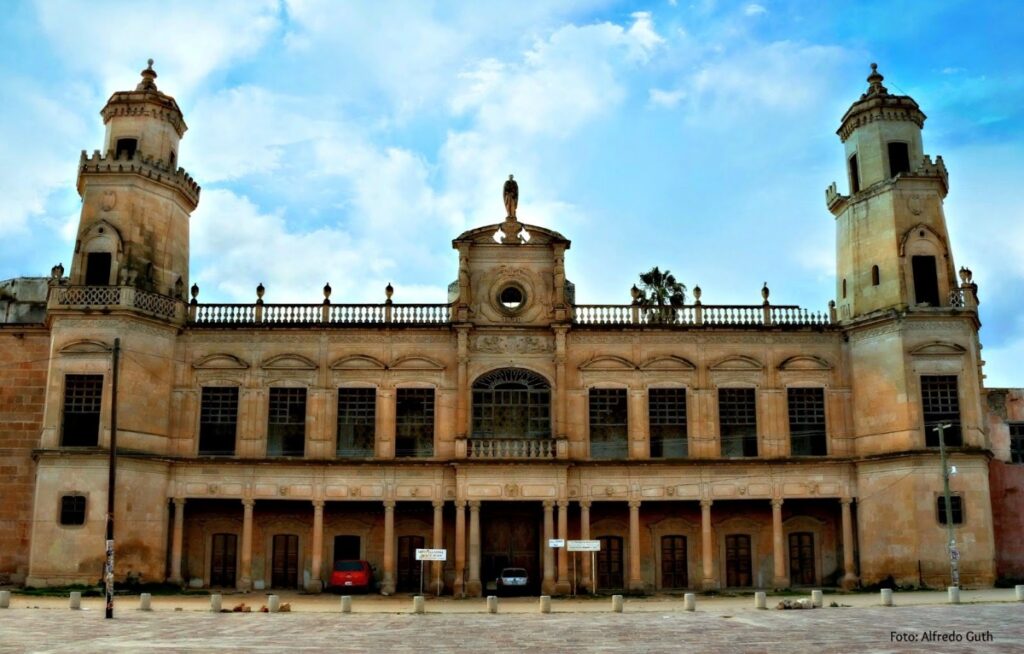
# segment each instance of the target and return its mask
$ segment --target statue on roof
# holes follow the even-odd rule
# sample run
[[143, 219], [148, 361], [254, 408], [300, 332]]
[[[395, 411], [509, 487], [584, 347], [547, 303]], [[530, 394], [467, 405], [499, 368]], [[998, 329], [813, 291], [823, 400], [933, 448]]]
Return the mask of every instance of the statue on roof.
[[518, 185], [511, 173], [508, 179], [504, 184], [503, 191], [503, 198], [507, 214], [506, 218], [516, 218], [516, 212], [518, 201]]

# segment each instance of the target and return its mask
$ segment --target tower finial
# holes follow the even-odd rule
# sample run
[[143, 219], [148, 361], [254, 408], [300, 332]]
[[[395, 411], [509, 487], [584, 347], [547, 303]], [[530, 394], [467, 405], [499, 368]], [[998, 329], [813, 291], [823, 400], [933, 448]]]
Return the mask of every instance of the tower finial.
[[872, 95], [877, 94], [884, 95], [888, 93], [887, 89], [882, 84], [884, 78], [877, 70], [878, 66], [877, 63], [871, 63], [870, 65], [872, 73], [866, 78], [869, 84], [869, 88], [866, 95]]
[[143, 80], [136, 86], [136, 91], [145, 91], [149, 90], [156, 91], [157, 87], [154, 80], [157, 76], [157, 74], [153, 68], [154, 61], [151, 57], [147, 62], [147, 68], [142, 71], [141, 73]]

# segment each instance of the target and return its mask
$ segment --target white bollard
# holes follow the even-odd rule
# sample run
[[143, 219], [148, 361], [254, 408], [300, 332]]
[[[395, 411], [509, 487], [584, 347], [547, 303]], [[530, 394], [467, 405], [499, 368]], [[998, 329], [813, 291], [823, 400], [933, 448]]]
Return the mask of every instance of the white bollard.
[[352, 596], [341, 596], [341, 609], [342, 613], [352, 613]]
[[624, 599], [622, 595], [612, 595], [612, 611], [615, 612], [622, 613], [624, 605]]
[[766, 591], [756, 591], [755, 594], [755, 609], [766, 609]]
[[425, 600], [424, 596], [420, 595], [413, 596], [413, 614], [425, 614]]
[[696, 595], [693, 593], [686, 593], [684, 596], [684, 610], [689, 611], [695, 611], [696, 605]]
[[823, 591], [819, 590], [812, 590], [811, 598], [812, 606], [815, 608], [823, 608]]
[[140, 603], [139, 610], [146, 611], [151, 611], [151, 593], [141, 593], [140, 596]]
[[493, 614], [498, 613], [498, 600], [497, 596], [487, 596], [487, 607], [488, 613]]
[[551, 613], [551, 597], [547, 595], [542, 595], [539, 599], [539, 611], [542, 613]]
[[77, 610], [81, 609], [81, 592], [77, 591], [70, 592], [69, 601], [69, 608], [73, 610]]
[[[1024, 602], [1024, 585], [1015, 585], [1015, 594], [1017, 602]], [[2, 602], [2, 598], [0, 598], [0, 602]]]
[[210, 608], [211, 612], [217, 613], [221, 612], [222, 606], [222, 594], [210, 594]]
[[881, 602], [883, 606], [893, 606], [893, 589], [881, 589], [880, 593], [881, 595]]
[[0, 609], [4, 609], [9, 608], [10, 604], [10, 591], [0, 591]]
[[273, 613], [279, 612], [280, 608], [280, 599], [278, 595], [272, 594], [267, 596], [268, 600], [268, 612]]
[[959, 587], [953, 586], [947, 587], [948, 602], [952, 604], [960, 604], [960, 591]]

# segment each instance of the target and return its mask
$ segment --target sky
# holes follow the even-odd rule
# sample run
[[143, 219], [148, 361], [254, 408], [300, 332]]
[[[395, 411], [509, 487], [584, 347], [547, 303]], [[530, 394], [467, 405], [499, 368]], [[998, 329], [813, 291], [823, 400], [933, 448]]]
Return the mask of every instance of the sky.
[[503, 220], [502, 183], [513, 172], [520, 185], [519, 220], [556, 229], [573, 241], [565, 263], [580, 303], [627, 303], [638, 274], [656, 265], [670, 270], [709, 304], [759, 304], [762, 283], [769, 283], [772, 302], [825, 310], [836, 292], [834, 220], [824, 205], [824, 189], [834, 180], [846, 187], [842, 146], [835, 132], [846, 109], [864, 91], [870, 62], [877, 62], [890, 92], [913, 95], [926, 114], [925, 152], [944, 157], [952, 185], [945, 206], [956, 266], [971, 267], [979, 290], [987, 386], [1024, 386], [1024, 312], [1024, 200], [1014, 192], [1024, 177], [1024, 1], [820, 2], [673, 0], [630, 2], [599, 0], [480, 2], [289, 0], [84, 2], [11, 0], [0, 16], [0, 278], [48, 275], [51, 265], [70, 262], [80, 205], [75, 186], [79, 152], [102, 147], [101, 108], [113, 91], [133, 89], [148, 58], [154, 58], [158, 88], [176, 98], [189, 125], [178, 160], [204, 188], [191, 224], [191, 274], [203, 302], [251, 302], [261, 281], [268, 302], [320, 302], [325, 281], [333, 286], [332, 302], [381, 302], [390, 281], [396, 302], [444, 302], [458, 263], [450, 241], [464, 230]]

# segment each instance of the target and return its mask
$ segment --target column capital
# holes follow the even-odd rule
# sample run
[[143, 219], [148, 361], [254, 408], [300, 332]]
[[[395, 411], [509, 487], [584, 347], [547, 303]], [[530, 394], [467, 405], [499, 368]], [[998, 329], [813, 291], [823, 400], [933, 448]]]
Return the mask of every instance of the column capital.
[[589, 499], [584, 499], [579, 501], [579, 505], [581, 509], [585, 509], [589, 510], [590, 509], [592, 505], [592, 501]]
[[183, 507], [186, 503], [186, 498], [184, 497], [173, 497], [172, 500], [176, 507]]
[[315, 509], [323, 509], [325, 505], [325, 500], [320, 499], [319, 499], [312, 500], [312, 504]]
[[441, 509], [444, 507], [445, 501], [443, 500], [433, 500], [432, 503], [433, 508], [437, 509]]
[[630, 509], [639, 509], [641, 505], [641, 501], [639, 500], [630, 500], [628, 503]]
[[839, 502], [843, 505], [848, 506], [852, 504], [853, 502], [853, 498], [851, 497], [841, 497]]
[[565, 500], [558, 500], [556, 503], [558, 507], [558, 508], [563, 510], [568, 508], [569, 504], [569, 501]]
[[478, 511], [481, 505], [481, 501], [477, 500], [471, 500], [467, 502], [471, 511]]
[[249, 498], [243, 498], [241, 501], [244, 507], [249, 508], [250, 508], [254, 507], [255, 501], [255, 499]]
[[542, 503], [543, 508], [547, 511], [551, 511], [553, 509], [555, 502], [552, 500], [544, 500]]
[[458, 499], [454, 501], [454, 505], [456, 509], [461, 510], [465, 508], [467, 503], [467, 501], [463, 499]]
[[702, 509], [710, 509], [713, 503], [713, 500], [709, 499], [702, 499], [700, 502]]
[[394, 509], [396, 505], [396, 501], [394, 500], [383, 500], [383, 505], [386, 510], [394, 510]]
[[772, 498], [771, 500], [771, 504], [773, 508], [781, 508], [784, 502], [784, 498]]

